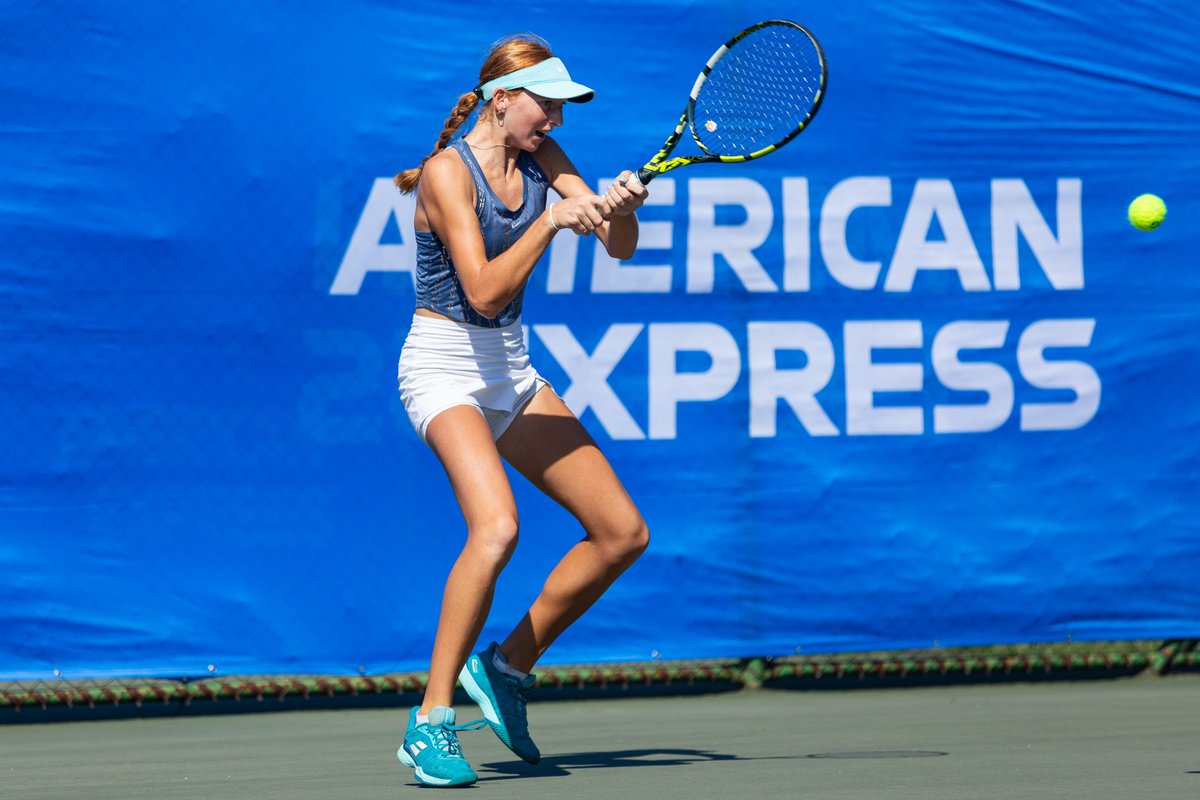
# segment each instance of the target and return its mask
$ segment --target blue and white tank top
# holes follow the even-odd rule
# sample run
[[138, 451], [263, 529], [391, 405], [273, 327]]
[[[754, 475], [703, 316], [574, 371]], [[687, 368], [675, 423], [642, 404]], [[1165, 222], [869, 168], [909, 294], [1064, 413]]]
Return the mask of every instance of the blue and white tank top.
[[[544, 211], [549, 179], [528, 152], [519, 152], [517, 166], [523, 177], [523, 200], [519, 209], [511, 210], [493, 192], [468, 144], [461, 138], [448, 145], [457, 151], [470, 171], [475, 185], [476, 211], [484, 241], [486, 256], [490, 261], [511, 247]], [[495, 319], [486, 318], [470, 307], [447, 248], [434, 232], [417, 231], [416, 306], [432, 310], [454, 320], [481, 327], [495, 328], [510, 325], [519, 319], [522, 307], [524, 286]]]

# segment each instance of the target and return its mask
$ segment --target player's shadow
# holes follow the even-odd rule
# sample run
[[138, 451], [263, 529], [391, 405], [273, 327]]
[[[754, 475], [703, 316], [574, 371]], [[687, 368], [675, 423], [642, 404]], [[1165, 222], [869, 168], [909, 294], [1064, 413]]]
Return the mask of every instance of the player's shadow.
[[722, 761], [817, 759], [884, 759], [936, 757], [950, 755], [943, 751], [857, 751], [771, 756], [743, 756], [692, 749], [667, 749], [657, 748], [583, 753], [545, 755], [539, 764], [531, 765], [519, 760], [480, 764], [481, 769], [499, 774], [480, 774], [479, 782], [510, 779], [518, 777], [559, 777], [570, 774], [573, 770], [604, 768], [682, 766], [691, 764]]
[[689, 749], [671, 749], [656, 748], [612, 751], [545, 755], [537, 766], [520, 761], [509, 761], [480, 764], [481, 768], [500, 774], [488, 775], [480, 774], [480, 782], [491, 780], [502, 780], [520, 777], [561, 777], [576, 770], [601, 768], [681, 766], [690, 764], [720, 761], [746, 760], [739, 756], [708, 751]]
[[497, 762], [480, 765], [484, 768], [501, 774], [486, 777], [481, 775], [480, 780], [494, 780], [518, 777], [545, 777], [566, 775], [575, 770], [602, 768], [665, 766], [678, 766], [703, 762], [737, 760], [738, 756], [691, 749], [671, 749], [656, 748], [612, 751], [562, 754], [547, 754], [536, 766], [520, 761]]

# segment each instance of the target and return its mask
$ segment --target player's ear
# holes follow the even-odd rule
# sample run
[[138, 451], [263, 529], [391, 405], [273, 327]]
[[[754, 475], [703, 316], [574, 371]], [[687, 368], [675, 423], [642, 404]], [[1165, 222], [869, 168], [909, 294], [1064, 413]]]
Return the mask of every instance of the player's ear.
[[506, 109], [511, 97], [505, 89], [499, 88], [493, 94], [492, 102], [494, 110], [498, 113], [503, 113]]

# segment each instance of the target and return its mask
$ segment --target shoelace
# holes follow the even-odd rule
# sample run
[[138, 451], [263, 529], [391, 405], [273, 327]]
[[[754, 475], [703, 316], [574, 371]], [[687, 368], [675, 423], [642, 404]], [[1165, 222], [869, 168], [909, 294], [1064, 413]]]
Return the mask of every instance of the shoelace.
[[457, 732], [478, 730], [487, 725], [487, 721], [484, 717], [477, 720], [459, 725], [452, 725], [430, 726], [433, 737], [434, 745], [438, 750], [454, 756], [461, 755], [461, 747], [458, 741]]
[[524, 722], [526, 711], [529, 689], [525, 686], [523, 682], [513, 679], [503, 681], [515, 702], [520, 716], [519, 722]]

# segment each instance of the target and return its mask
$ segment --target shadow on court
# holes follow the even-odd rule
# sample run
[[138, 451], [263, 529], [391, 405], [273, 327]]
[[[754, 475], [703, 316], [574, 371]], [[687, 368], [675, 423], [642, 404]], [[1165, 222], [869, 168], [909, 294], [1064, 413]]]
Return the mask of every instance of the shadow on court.
[[521, 761], [487, 763], [479, 765], [485, 770], [490, 770], [501, 774], [495, 776], [481, 777], [481, 780], [503, 780], [518, 777], [561, 777], [577, 770], [602, 768], [607, 769], [633, 767], [674, 767], [697, 763], [720, 761], [745, 760], [743, 756], [689, 749], [630, 749], [604, 752], [560, 754], [545, 756], [538, 765], [531, 765]]
[[774, 755], [750, 756], [689, 749], [632, 749], [615, 751], [562, 754], [544, 757], [538, 765], [532, 765], [519, 761], [485, 763], [480, 765], [482, 771], [491, 771], [501, 774], [490, 776], [481, 776], [480, 781], [508, 780], [512, 778], [561, 777], [577, 770], [640, 767], [676, 767], [694, 764], [728, 761], [765, 761], [815, 759], [833, 759], [864, 760], [942, 757], [950, 754], [942, 751], [906, 750], [871, 751], [851, 751], [794, 755]]

